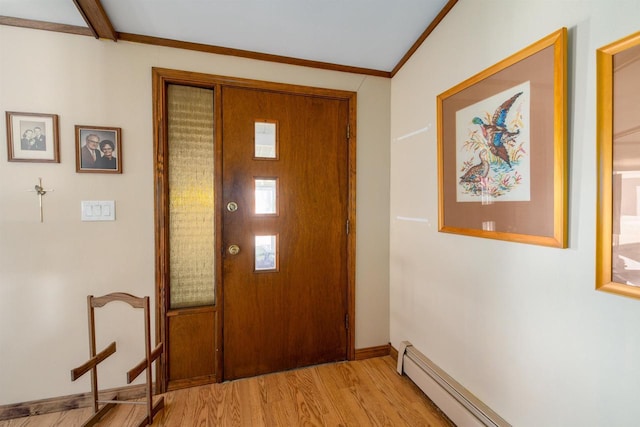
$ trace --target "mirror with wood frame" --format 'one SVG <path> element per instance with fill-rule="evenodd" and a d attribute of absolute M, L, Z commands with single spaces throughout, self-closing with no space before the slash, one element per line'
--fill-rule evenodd
<path fill-rule="evenodd" d="M 640 299 L 640 77 L 640 31 L 597 50 L 597 131 L 598 197 L 596 248 L 596 289 Z"/>

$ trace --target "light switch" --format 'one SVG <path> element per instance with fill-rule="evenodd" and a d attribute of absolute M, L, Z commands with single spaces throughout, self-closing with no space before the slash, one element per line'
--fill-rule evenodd
<path fill-rule="evenodd" d="M 81 201 L 81 221 L 115 221 L 115 201 Z"/>
<path fill-rule="evenodd" d="M 103 220 L 114 221 L 115 219 L 115 201 L 104 201 L 100 202 L 101 209 L 101 213 Z"/>

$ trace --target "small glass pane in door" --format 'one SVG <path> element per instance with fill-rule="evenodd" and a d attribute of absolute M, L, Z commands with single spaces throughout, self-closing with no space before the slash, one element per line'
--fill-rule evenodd
<path fill-rule="evenodd" d="M 277 214 L 277 179 L 273 178 L 269 179 L 263 178 L 256 178 L 254 182 L 255 194 L 255 214 Z"/>
<path fill-rule="evenodd" d="M 255 121 L 255 150 L 254 154 L 255 158 L 272 159 L 277 159 L 277 128 L 275 122 L 263 121 Z"/>
<path fill-rule="evenodd" d="M 277 270 L 277 240 L 275 235 L 264 235 L 260 236 L 255 236 L 255 271 Z"/>

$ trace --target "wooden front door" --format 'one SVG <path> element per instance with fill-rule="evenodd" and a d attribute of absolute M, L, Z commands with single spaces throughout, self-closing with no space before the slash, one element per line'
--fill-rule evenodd
<path fill-rule="evenodd" d="M 222 218 L 223 359 L 223 379 L 233 379 L 309 365 L 347 359 L 348 335 L 348 284 L 349 144 L 348 140 L 349 102 L 344 99 L 226 86 L 222 90 Z"/>
<path fill-rule="evenodd" d="M 356 95 L 352 92 L 288 85 L 155 68 L 153 72 L 156 211 L 156 336 L 165 346 L 157 369 L 158 392 L 314 364 L 354 358 L 355 204 L 355 123 Z"/>

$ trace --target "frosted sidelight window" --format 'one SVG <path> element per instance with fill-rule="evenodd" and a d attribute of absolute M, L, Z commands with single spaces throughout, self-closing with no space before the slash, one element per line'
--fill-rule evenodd
<path fill-rule="evenodd" d="M 215 304 L 215 300 L 214 171 L 213 90 L 179 85 L 170 85 L 167 92 L 168 114 L 169 237 L 170 293 L 169 297 L 171 309 Z"/>
<path fill-rule="evenodd" d="M 268 121 L 255 121 L 255 152 L 254 156 L 257 158 L 273 159 L 277 158 L 277 126 L 276 122 Z"/>
<path fill-rule="evenodd" d="M 258 178 L 254 180 L 255 194 L 255 214 L 277 214 L 277 179 Z"/>
<path fill-rule="evenodd" d="M 258 271 L 277 270 L 277 239 L 275 235 L 264 235 L 260 236 L 255 236 L 255 270 Z"/>

